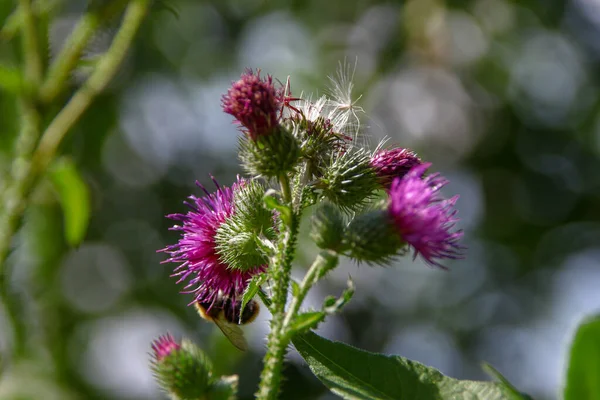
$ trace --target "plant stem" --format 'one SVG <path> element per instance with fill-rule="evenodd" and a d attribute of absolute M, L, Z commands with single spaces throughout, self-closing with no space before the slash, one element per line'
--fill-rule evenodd
<path fill-rule="evenodd" d="M 10 14 L 4 21 L 3 25 L 0 29 L 0 40 L 9 41 L 22 27 L 24 22 L 23 17 L 24 13 L 22 7 L 17 7 L 17 9 Z M 42 14 L 46 14 L 54 8 L 60 0 L 36 0 L 30 7 L 34 16 Z"/>
<path fill-rule="evenodd" d="M 6 269 L 5 263 L 12 241 L 13 234 L 17 230 L 24 207 L 20 194 L 22 190 L 22 186 L 30 167 L 30 159 L 40 134 L 40 117 L 31 93 L 37 91 L 42 75 L 42 64 L 39 50 L 35 18 L 31 6 L 31 0 L 20 0 L 19 5 L 23 21 L 22 27 L 22 40 L 25 68 L 25 76 L 28 90 L 24 90 L 19 99 L 21 127 L 15 146 L 15 152 L 9 176 L 7 178 L 7 186 L 1 198 L 0 223 L 0 284 L 0 299 L 3 305 L 14 336 L 13 354 L 18 357 L 25 353 L 25 326 L 23 318 L 19 318 L 19 300 L 11 291 L 9 274 Z"/>
<path fill-rule="evenodd" d="M 40 55 L 35 18 L 31 6 L 31 0 L 19 0 L 19 6 L 22 12 L 23 24 L 22 30 L 23 34 L 23 45 L 25 61 L 25 75 L 28 81 L 28 84 L 37 90 L 39 86 L 42 76 L 42 63 Z"/>
<path fill-rule="evenodd" d="M 25 207 L 20 195 L 22 193 L 27 173 L 30 168 L 30 157 L 39 136 L 39 114 L 30 100 L 25 97 L 20 99 L 21 129 L 16 143 L 14 161 L 12 162 L 8 186 L 2 200 L 2 209 L 0 215 L 0 265 L 0 299 L 5 308 L 10 325 L 13 330 L 14 338 L 13 354 L 18 357 L 24 354 L 25 348 L 26 331 L 24 321 L 19 315 L 19 299 L 12 293 L 10 285 L 10 274 L 5 262 L 9 252 L 12 241 L 12 237 L 18 228 L 23 211 Z"/>
<path fill-rule="evenodd" d="M 264 358 L 264 366 L 261 375 L 261 381 L 259 385 L 259 390 L 257 394 L 257 399 L 266 400 L 276 399 L 279 392 L 283 362 L 288 343 L 285 337 L 282 333 L 282 329 L 287 295 L 287 288 L 285 276 L 286 272 L 283 263 L 287 243 L 289 240 L 289 232 L 286 232 L 278 257 L 278 262 L 274 276 L 272 316 L 270 330 L 267 341 L 267 351 Z"/>
<path fill-rule="evenodd" d="M 59 54 L 49 68 L 48 74 L 41 87 L 39 93 L 40 101 L 44 103 L 50 103 L 64 88 L 66 81 L 77 64 L 90 39 L 104 21 L 108 20 L 113 17 L 124 8 L 127 2 L 125 0 L 107 2 L 102 8 L 87 13 L 81 18 L 71 34 L 65 42 Z"/>
<path fill-rule="evenodd" d="M 291 208 L 292 199 L 291 192 L 291 190 L 289 180 L 287 174 L 282 174 L 279 179 L 282 192 L 282 196 L 285 203 L 289 204 Z"/>
<path fill-rule="evenodd" d="M 58 146 L 64 137 L 88 107 L 92 101 L 106 86 L 112 79 L 125 56 L 142 21 L 148 9 L 149 0 L 132 0 L 126 10 L 121 27 L 116 35 L 110 48 L 102 58 L 93 73 L 79 90 L 73 96 L 50 124 L 44 133 L 34 156 L 35 165 L 38 171 L 43 171 L 51 161 Z"/>
<path fill-rule="evenodd" d="M 257 395 L 258 400 L 272 400 L 277 398 L 280 388 L 283 363 L 289 340 L 282 330 L 287 300 L 287 294 L 290 281 L 291 265 L 295 248 L 298 229 L 298 221 L 300 216 L 293 212 L 290 223 L 282 233 L 283 236 L 278 245 L 278 251 L 274 259 L 273 267 L 273 278 L 274 282 L 272 302 L 272 316 L 270 330 L 267 341 L 267 352 L 264 358 L 264 365 Z M 287 206 L 291 208 L 291 191 L 289 180 L 286 175 L 282 175 L 280 179 L 282 195 Z"/>
<path fill-rule="evenodd" d="M 289 308 L 286 314 L 283 324 L 283 332 L 287 333 L 289 327 L 293 320 L 297 315 L 302 304 L 310 288 L 315 284 L 319 277 L 321 270 L 329 264 L 331 263 L 331 257 L 324 256 L 322 251 L 317 257 L 305 275 L 300 285 L 300 288 L 298 293 L 292 300 Z M 334 255 L 335 258 L 337 263 L 337 256 Z"/>

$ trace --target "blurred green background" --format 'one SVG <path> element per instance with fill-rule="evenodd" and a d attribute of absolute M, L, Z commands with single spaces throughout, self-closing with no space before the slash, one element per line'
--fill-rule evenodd
<path fill-rule="evenodd" d="M 92 192 L 92 215 L 86 239 L 77 249 L 64 244 L 62 211 L 52 190 L 43 184 L 37 191 L 12 255 L 13 283 L 23 303 L 31 356 L 3 373 L 0 389 L 1 399 L 162 399 L 148 367 L 150 341 L 166 332 L 191 338 L 210 354 L 220 373 L 241 375 L 240 399 L 250 399 L 256 389 L 269 317 L 266 311 L 246 330 L 253 350 L 243 355 L 226 342 L 216 327 L 199 319 L 170 275 L 173 265 L 160 265 L 165 256 L 155 251 L 178 240 L 164 214 L 184 211 L 183 199 L 199 192 L 195 179 L 210 187 L 209 173 L 228 186 L 241 171 L 236 158 L 236 128 L 220 108 L 220 97 L 246 67 L 259 68 L 284 82 L 290 74 L 293 94 L 323 94 L 340 61 L 356 63 L 354 95 L 366 112 L 360 115 L 373 149 L 386 136 L 391 144 L 411 148 L 451 180 L 444 193 L 461 195 L 458 203 L 468 258 L 448 264 L 448 273 L 405 258 L 387 268 L 362 267 L 346 261 L 309 295 L 308 305 L 319 305 L 325 295 L 341 293 L 349 274 L 357 286 L 356 295 L 340 316 L 332 317 L 318 329 L 321 334 L 369 350 L 411 357 L 460 379 L 485 379 L 479 363 L 489 361 L 520 389 L 539 399 L 555 399 L 563 384 L 568 343 L 579 319 L 600 309 L 600 101 L 598 94 L 600 43 L 600 3 L 588 0 L 474 0 L 348 1 L 173 0 L 171 4 L 179 16 L 160 9 L 149 14 L 126 61 L 107 92 L 95 102 L 61 148 L 72 157 Z M 293 350 L 288 358 L 282 399 L 333 399 Z M 6 164 L 18 125 L 15 97 L 0 93 L 0 164 Z M 50 53 L 54 55 L 86 6 L 84 1 L 65 1 L 50 30 Z M 316 253 L 304 233 L 294 275 L 299 278 Z M 115 30 L 107 29 L 95 38 L 87 53 L 92 57 L 106 49 Z M 0 58 L 12 64 L 19 62 L 18 45 L 0 42 Z M 4 322 L 0 327 L 1 348 L 10 348 L 12 339 Z M 14 7 L 13 1 L 1 0 L 0 20 L 4 20 Z M 73 89 L 86 77 L 84 69 L 72 77 Z"/>

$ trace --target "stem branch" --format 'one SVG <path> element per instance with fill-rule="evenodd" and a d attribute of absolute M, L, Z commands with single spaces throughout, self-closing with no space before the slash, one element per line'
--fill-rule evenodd
<path fill-rule="evenodd" d="M 50 66 L 47 76 L 40 88 L 39 96 L 42 103 L 50 103 L 64 88 L 66 81 L 77 64 L 90 39 L 100 26 L 104 22 L 118 14 L 125 6 L 127 2 L 126 0 L 113 1 L 108 2 L 99 9 L 86 13 L 79 21 L 73 31 L 65 42 L 60 52 Z"/>
<path fill-rule="evenodd" d="M 42 63 L 39 48 L 38 40 L 35 17 L 31 5 L 31 0 L 19 0 L 19 6 L 22 12 L 23 24 L 22 28 L 23 36 L 23 46 L 25 61 L 25 75 L 28 81 L 27 83 L 37 90 L 39 86 L 42 76 Z"/>
<path fill-rule="evenodd" d="M 319 273 L 322 269 L 330 263 L 330 260 L 321 254 L 319 254 L 305 275 L 300 285 L 300 288 L 297 294 L 292 300 L 289 308 L 286 314 L 283 324 L 283 332 L 287 332 L 292 321 L 296 317 L 303 302 L 309 290 L 316 282 L 320 274 Z"/>
<path fill-rule="evenodd" d="M 39 171 L 45 170 L 52 158 L 58 146 L 66 134 L 86 110 L 94 98 L 103 90 L 113 77 L 126 54 L 148 8 L 149 0 L 132 0 L 126 10 L 120 30 L 116 35 L 110 48 L 100 61 L 92 74 L 82 87 L 76 92 L 67 104 L 50 124 L 44 133 L 34 156 L 35 166 Z"/>

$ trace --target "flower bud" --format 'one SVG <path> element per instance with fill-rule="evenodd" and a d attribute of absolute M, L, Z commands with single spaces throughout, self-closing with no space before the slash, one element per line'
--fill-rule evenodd
<path fill-rule="evenodd" d="M 333 203 L 346 211 L 356 211 L 365 205 L 369 199 L 373 196 L 374 192 L 379 186 L 374 170 L 370 167 L 370 156 L 363 150 L 356 150 L 346 152 L 337 157 L 326 171 L 324 176 L 320 180 L 316 187 L 322 189 L 324 195 Z"/>
<path fill-rule="evenodd" d="M 286 126 L 279 126 L 268 134 L 256 137 L 256 140 L 246 137 L 240 138 L 239 147 L 239 155 L 242 165 L 247 172 L 254 176 L 278 177 L 282 174 L 293 171 L 299 160 L 300 156 L 300 148 L 296 138 L 290 129 L 294 129 Z"/>
<path fill-rule="evenodd" d="M 299 141 L 302 153 L 302 158 L 306 161 L 307 175 L 309 179 L 322 177 L 333 156 L 341 152 L 346 150 L 346 141 L 342 135 L 333 131 L 333 125 L 329 120 L 321 116 L 316 117 L 312 120 L 302 114 L 298 114 L 293 121 L 297 124 L 296 134 Z"/>
<path fill-rule="evenodd" d="M 328 203 L 322 203 L 316 210 L 311 220 L 312 223 L 310 236 L 315 242 L 318 247 L 322 249 L 339 250 L 342 242 L 345 226 L 344 217 L 336 207 Z"/>
<path fill-rule="evenodd" d="M 358 216 L 353 219 L 345 231 L 343 247 L 346 251 L 348 256 L 358 261 L 363 261 L 369 264 L 384 264 L 388 262 L 404 248 L 406 244 L 397 233 L 391 220 L 390 219 L 386 210 L 374 210 Z"/>
<path fill-rule="evenodd" d="M 181 344 L 176 342 L 171 335 L 160 336 L 152 345 L 153 353 L 152 368 L 160 387 L 177 400 L 195 400 L 203 398 L 210 391 L 213 380 L 212 375 L 212 365 L 209 359 L 199 348 L 189 341 L 183 340 Z"/>
<path fill-rule="evenodd" d="M 244 272 L 255 269 L 257 265 L 263 265 L 268 264 L 268 258 L 257 244 L 260 236 L 270 240 L 275 239 L 276 235 L 274 228 L 273 212 L 265 207 L 263 199 L 265 191 L 264 187 L 257 181 L 244 181 L 244 184 L 237 186 L 234 192 L 234 212 L 216 229 L 215 242 L 219 259 L 231 269 Z"/>
<path fill-rule="evenodd" d="M 255 140 L 264 135 L 268 135 L 277 128 L 279 115 L 282 107 L 281 98 L 273 84 L 272 77 L 268 75 L 264 80 L 260 76 L 260 70 L 255 75 L 252 70 L 247 70 L 238 81 L 234 82 L 226 95 L 223 96 L 222 101 L 223 110 L 227 113 L 233 115 L 240 124 L 245 127 L 245 131 L 251 140 Z"/>
<path fill-rule="evenodd" d="M 380 150 L 375 152 L 370 161 L 370 163 L 375 172 L 380 183 L 386 190 L 390 189 L 393 179 L 404 177 L 413 167 L 421 164 L 422 163 L 419 157 L 415 153 L 408 149 L 402 148 L 392 148 L 394 149 Z"/>

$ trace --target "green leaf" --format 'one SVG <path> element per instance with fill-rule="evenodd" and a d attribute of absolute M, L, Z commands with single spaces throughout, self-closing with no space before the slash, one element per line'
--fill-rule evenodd
<path fill-rule="evenodd" d="M 90 217 L 90 194 L 87 185 L 78 171 L 74 163 L 68 159 L 64 158 L 54 163 L 50 171 L 49 176 L 58 195 L 63 211 L 64 216 L 65 238 L 68 244 L 72 246 L 76 246 L 81 243 L 85 235 Z"/>
<path fill-rule="evenodd" d="M 291 224 L 292 216 L 292 211 L 289 207 L 285 205 L 280 203 L 278 199 L 268 194 L 267 193 L 264 197 L 265 206 L 269 209 L 278 211 L 280 217 L 285 224 L 289 226 Z"/>
<path fill-rule="evenodd" d="M 513 385 L 496 369 L 488 363 L 483 363 L 482 367 L 487 374 L 496 379 L 505 387 L 507 392 L 510 393 L 510 398 L 514 400 L 533 400 L 529 395 L 522 393 Z"/>
<path fill-rule="evenodd" d="M 564 395 L 564 400 L 577 400 L 581 399 L 592 400 L 600 400 L 600 314 L 584 321 L 579 327 L 575 336 L 571 349 L 570 356 L 570 360 L 567 373 L 567 380 Z"/>
<path fill-rule="evenodd" d="M 510 399 L 502 385 L 494 382 L 461 381 L 444 376 L 437 370 L 399 356 L 389 356 L 369 352 L 338 342 L 333 342 L 309 332 L 292 339 L 293 344 L 308 364 L 312 372 L 335 394 L 345 399 L 394 400 L 425 400 L 434 399 L 438 400 L 451 399 L 488 400 Z"/>
<path fill-rule="evenodd" d="M 292 293 L 293 297 L 297 297 L 300 292 L 300 286 L 296 281 L 292 279 L 291 281 Z"/>
<path fill-rule="evenodd" d="M 256 296 L 260 289 L 262 284 L 264 284 L 267 278 L 267 273 L 262 273 L 257 275 L 253 276 L 244 292 L 242 299 L 241 308 L 239 314 L 242 315 L 244 309 L 248 303 Z"/>
<path fill-rule="evenodd" d="M 292 336 L 305 333 L 306 332 L 317 327 L 317 325 L 325 319 L 325 313 L 321 311 L 313 311 L 307 312 L 301 314 L 296 317 L 290 327 L 290 336 Z"/>

